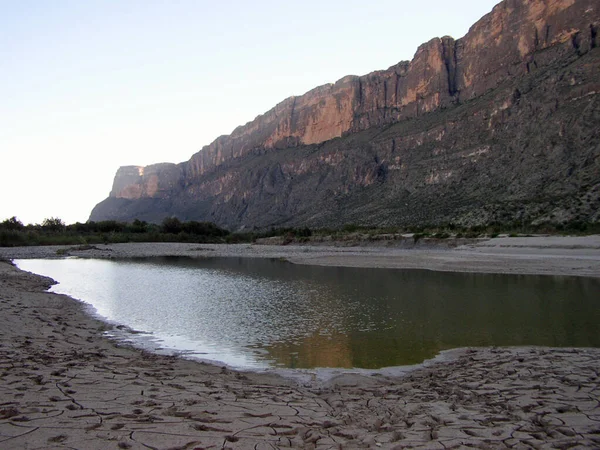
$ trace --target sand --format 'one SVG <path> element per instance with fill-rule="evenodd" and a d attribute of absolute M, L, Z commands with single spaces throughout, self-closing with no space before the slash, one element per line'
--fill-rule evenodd
<path fill-rule="evenodd" d="M 45 292 L 51 281 L 0 262 L 0 448 L 66 448 L 89 449 L 126 448 L 433 448 L 600 448 L 600 349 L 508 348 L 457 349 L 409 370 L 383 371 L 373 375 L 343 370 L 323 379 L 306 373 L 297 377 L 235 371 L 220 366 L 146 353 L 111 341 L 102 334 L 110 326 L 89 316 L 82 304 L 65 296 Z M 487 241 L 452 250 L 405 250 L 393 248 L 222 246 L 175 244 L 151 244 L 104 246 L 82 252 L 75 249 L 66 253 L 110 257 L 164 255 L 168 254 L 282 257 L 298 263 L 347 265 L 371 267 L 416 267 L 443 270 L 600 276 L 600 237 L 580 238 L 510 238 Z M 0 249 L 0 257 L 56 257 L 57 248 Z"/>
<path fill-rule="evenodd" d="M 81 246 L 61 246 L 0 248 L 0 259 L 39 258 L 52 258 L 70 256 L 102 258 L 116 258 L 166 256 L 215 257 L 283 258 L 299 264 L 358 267 L 409 268 L 447 271 L 492 273 L 559 275 L 600 277 L 600 235 L 579 237 L 522 237 L 472 240 L 468 244 L 452 248 L 450 240 L 440 240 L 438 244 L 419 241 L 419 245 L 413 248 L 405 248 L 405 242 L 389 241 L 372 245 L 350 246 L 345 242 L 340 242 L 336 245 L 298 246 L 236 244 L 232 245 L 169 243 L 141 243 L 98 245 L 86 250 L 80 250 Z"/>

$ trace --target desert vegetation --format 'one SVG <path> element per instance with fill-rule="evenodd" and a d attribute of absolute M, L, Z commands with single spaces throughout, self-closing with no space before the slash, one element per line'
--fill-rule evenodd
<path fill-rule="evenodd" d="M 89 222 L 66 225 L 60 218 L 53 218 L 45 219 L 41 224 L 25 225 L 14 216 L 0 223 L 0 246 L 57 245 L 125 243 L 126 242 L 193 242 L 204 243 L 213 242 L 217 243 L 223 242 L 230 233 L 210 222 L 199 222 L 195 221 L 183 222 L 176 218 L 167 218 L 160 224 L 153 224 L 138 220 L 129 223 L 114 221 Z"/>
<path fill-rule="evenodd" d="M 0 222 L 0 247 L 40 245 L 86 245 L 133 242 L 183 242 L 206 243 L 250 243 L 271 238 L 269 242 L 286 245 L 328 241 L 353 241 L 386 240 L 399 238 L 412 239 L 415 243 L 423 239 L 433 240 L 458 239 L 492 238 L 500 235 L 523 236 L 538 234 L 553 235 L 579 235 L 600 234 L 600 224 L 576 221 L 562 224 L 533 224 L 524 222 L 494 223 L 469 227 L 459 226 L 453 223 L 408 226 L 404 227 L 372 227 L 355 224 L 347 224 L 340 228 L 278 227 L 280 228 L 246 230 L 231 232 L 210 222 L 182 221 L 174 217 L 165 218 L 160 225 L 137 220 L 130 223 L 111 220 L 66 225 L 60 218 L 52 217 L 45 219 L 41 224 L 25 225 L 15 216 Z"/>

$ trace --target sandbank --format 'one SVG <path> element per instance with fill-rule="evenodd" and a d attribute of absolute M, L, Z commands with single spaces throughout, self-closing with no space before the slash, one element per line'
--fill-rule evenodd
<path fill-rule="evenodd" d="M 326 379 L 307 376 L 292 378 L 272 373 L 237 372 L 221 366 L 148 353 L 108 340 L 103 334 L 110 326 L 88 315 L 83 304 L 68 297 L 46 292 L 52 280 L 18 270 L 8 263 L 0 263 L 0 448 L 67 448 L 90 449 L 123 448 L 440 448 L 600 448 L 600 349 L 516 348 L 485 348 L 457 349 L 407 371 L 382 371 L 375 375 L 345 370 Z M 404 249 L 389 247 L 286 246 L 178 244 L 120 244 L 81 250 L 71 247 L 0 248 L 0 258 L 76 256 L 113 258 L 176 255 L 286 258 L 294 263 L 507 273 L 589 276 L 600 277 L 600 236 L 577 238 L 499 238 L 450 249 Z"/>
<path fill-rule="evenodd" d="M 421 269 L 464 272 L 553 275 L 600 277 L 600 235 L 576 237 L 567 236 L 511 237 L 472 240 L 465 244 L 454 247 L 451 240 L 420 242 L 416 245 L 406 248 L 406 241 L 386 241 L 354 246 L 344 242 L 327 245 L 192 244 L 186 243 L 134 243 L 88 246 L 57 246 L 0 248 L 0 259 L 43 258 L 53 258 L 69 256 L 92 258 L 129 258 L 163 256 L 272 258 L 283 258 L 295 263 L 317 265 L 359 267 Z"/>

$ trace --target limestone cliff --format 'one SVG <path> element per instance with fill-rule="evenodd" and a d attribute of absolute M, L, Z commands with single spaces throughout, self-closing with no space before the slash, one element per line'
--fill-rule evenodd
<path fill-rule="evenodd" d="M 347 76 L 333 84 L 321 86 L 297 97 L 290 97 L 253 121 L 214 141 L 180 165 L 162 164 L 144 168 L 128 166 L 119 169 L 109 199 L 95 207 L 90 219 L 159 220 L 166 215 L 175 215 L 183 219 L 212 220 L 229 227 L 292 224 L 334 225 L 350 221 L 369 221 L 377 224 L 448 220 L 483 215 L 472 212 L 493 204 L 506 205 L 516 200 L 528 204 L 535 199 L 540 205 L 558 194 L 565 204 L 577 201 L 598 182 L 598 98 L 600 79 L 598 60 L 600 9 L 597 0 L 505 0 L 476 23 L 462 39 L 436 38 L 420 46 L 412 60 L 363 76 Z M 529 179 L 514 179 L 516 193 L 510 193 L 510 180 L 500 174 L 517 161 L 504 161 L 508 154 L 525 161 L 548 152 L 565 156 L 554 164 L 540 169 L 541 159 L 531 159 Z M 434 206 L 443 193 L 457 198 L 453 214 Z M 489 183 L 507 183 L 505 191 L 483 198 Z M 320 188 L 330 192 L 324 197 L 330 209 L 325 214 L 319 206 Z M 580 133 L 575 142 L 566 140 L 576 121 Z M 548 208 L 534 209 L 529 214 L 541 220 Z M 585 153 L 584 164 L 575 175 L 574 159 L 580 159 Z M 557 169 L 570 163 L 570 181 Z M 428 213 L 414 202 L 432 204 Z M 368 218 L 356 213 L 362 209 L 371 211 Z M 544 178 L 549 185 L 534 182 L 537 176 Z M 484 169 L 489 172 L 482 179 L 477 172 Z M 240 164 L 245 167 L 247 178 L 240 173 Z M 551 139 L 557 129 L 563 133 Z M 592 180 L 580 180 L 584 173 Z"/>
<path fill-rule="evenodd" d="M 119 168 L 115 176 L 112 189 L 110 195 L 111 197 L 129 199 L 138 199 L 142 197 L 154 197 L 158 198 L 167 197 L 177 192 L 181 185 L 183 171 L 181 166 L 169 163 L 161 163 L 144 167 L 140 166 L 123 166 Z"/>

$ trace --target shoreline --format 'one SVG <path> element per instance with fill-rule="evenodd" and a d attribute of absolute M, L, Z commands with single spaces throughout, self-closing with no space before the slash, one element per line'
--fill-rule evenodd
<path fill-rule="evenodd" d="M 211 364 L 154 354 L 120 345 L 102 335 L 109 325 L 86 313 L 84 304 L 66 296 L 45 292 L 51 281 L 0 262 L 0 387 L 3 401 L 0 405 L 0 448 L 192 448 L 196 447 L 267 448 L 291 447 L 302 448 L 447 448 L 465 446 L 492 448 L 523 448 L 552 446 L 588 448 L 600 446 L 600 349 L 528 347 L 454 349 L 407 371 L 382 369 L 375 377 L 346 369 L 323 379 L 292 379 L 268 372 L 242 372 Z M 294 263 L 338 265 L 364 264 L 356 267 L 404 267 L 423 264 L 469 271 L 473 264 L 486 270 L 510 261 L 509 273 L 540 272 L 536 274 L 600 276 L 600 238 L 592 237 L 583 246 L 570 240 L 551 243 L 532 255 L 540 239 L 518 243 L 519 238 L 451 250 L 423 250 L 323 248 L 256 246 L 220 249 L 204 244 L 141 244 L 111 246 L 107 249 L 68 252 L 80 257 L 132 257 L 166 255 L 285 257 Z M 56 248 L 0 249 L 0 257 L 56 257 Z"/>
<path fill-rule="evenodd" d="M 534 275 L 579 276 L 600 278 L 600 235 L 578 237 L 561 236 L 545 237 L 505 237 L 481 240 L 451 248 L 445 240 L 437 248 L 431 244 L 409 248 L 390 246 L 349 246 L 345 244 L 336 246 L 236 244 L 147 243 L 112 244 L 93 246 L 55 246 L 0 248 L 0 259 L 60 258 L 70 256 L 86 258 L 130 258 L 164 256 L 181 256 L 201 258 L 216 257 L 270 258 L 283 259 L 298 264 L 372 268 L 415 269 L 477 273 L 486 273 Z"/>

